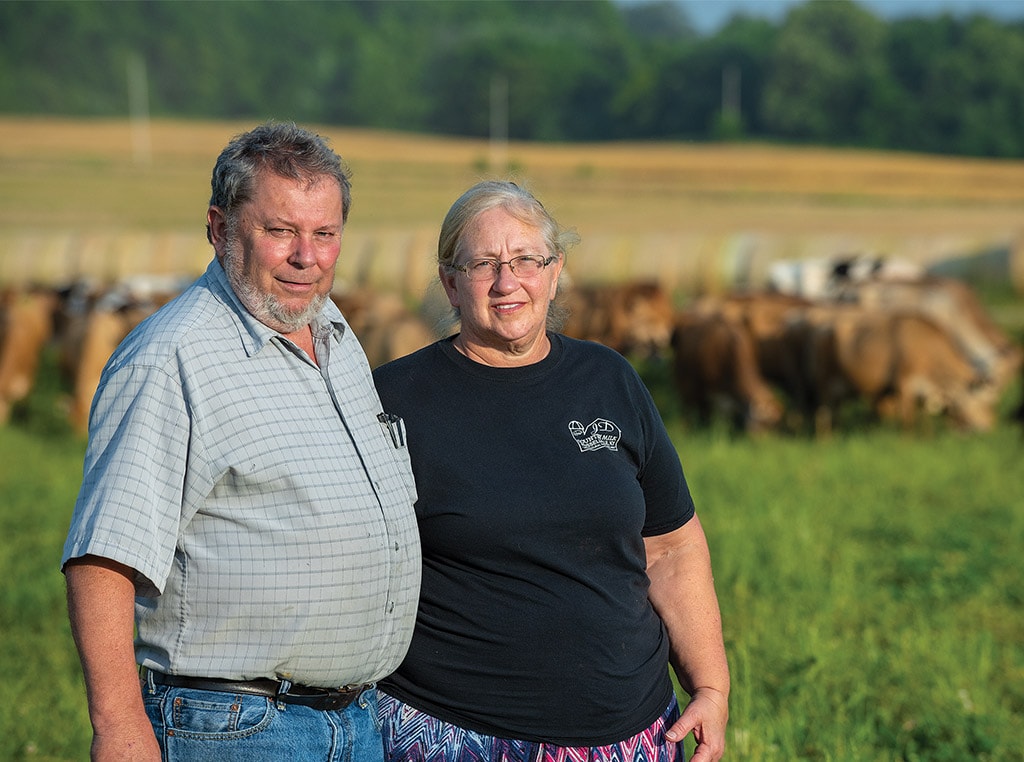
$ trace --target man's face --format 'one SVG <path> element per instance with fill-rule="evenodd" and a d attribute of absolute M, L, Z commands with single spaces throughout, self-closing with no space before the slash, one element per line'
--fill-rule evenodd
<path fill-rule="evenodd" d="M 252 199 L 241 209 L 236 230 L 229 230 L 221 210 L 211 206 L 208 216 L 214 246 L 234 291 L 247 309 L 265 325 L 285 335 L 303 331 L 323 305 L 332 290 L 342 234 L 342 193 L 336 181 L 329 177 L 320 178 L 314 185 L 265 172 L 257 178 Z"/>

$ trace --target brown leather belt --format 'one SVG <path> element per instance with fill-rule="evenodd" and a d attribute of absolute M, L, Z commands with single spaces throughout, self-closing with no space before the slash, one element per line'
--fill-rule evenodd
<path fill-rule="evenodd" d="M 340 689 L 321 688 L 290 684 L 267 678 L 248 681 L 239 681 L 216 678 L 204 678 L 180 675 L 171 675 L 147 669 L 144 673 L 150 675 L 155 684 L 189 689 L 262 696 L 270 698 L 283 703 L 300 705 L 323 711 L 332 711 L 343 710 L 356 700 L 361 693 L 373 685 L 368 683 L 352 686 L 345 686 Z"/>

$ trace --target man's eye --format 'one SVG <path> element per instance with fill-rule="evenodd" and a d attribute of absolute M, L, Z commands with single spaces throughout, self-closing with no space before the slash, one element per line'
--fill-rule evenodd
<path fill-rule="evenodd" d="M 268 228 L 268 233 L 273 236 L 279 238 L 283 238 L 291 236 L 291 231 L 287 229 L 283 228 Z"/>
<path fill-rule="evenodd" d="M 474 260 L 469 263 L 469 269 L 476 272 L 484 272 L 490 269 L 493 269 L 493 263 L 489 260 L 484 259 L 482 260 Z"/>

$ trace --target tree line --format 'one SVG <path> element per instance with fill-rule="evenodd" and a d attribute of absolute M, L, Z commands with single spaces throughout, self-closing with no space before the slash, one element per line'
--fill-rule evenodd
<path fill-rule="evenodd" d="M 173 0 L 9 0 L 0 4 L 0 113 L 110 117 L 133 114 L 206 119 L 280 118 L 313 123 L 531 141 L 675 140 L 753 140 L 922 151 L 931 153 L 1024 158 L 1024 24 L 999 22 L 982 15 L 915 17 L 884 21 L 852 0 L 807 0 L 776 22 L 739 15 L 711 35 L 697 35 L 681 5 L 671 0 L 618 3 L 608 0 L 254 0 L 177 2 Z"/>

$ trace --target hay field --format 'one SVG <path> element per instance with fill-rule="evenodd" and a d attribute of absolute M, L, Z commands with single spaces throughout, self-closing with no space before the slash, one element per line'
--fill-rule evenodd
<path fill-rule="evenodd" d="M 583 281 L 650 275 L 688 293 L 759 281 L 769 261 L 863 251 L 926 262 L 994 250 L 1005 251 L 1008 263 L 1018 260 L 1024 222 L 1024 162 L 931 157 L 921 155 L 772 146 L 647 143 L 491 145 L 486 141 L 321 127 L 353 171 L 354 201 L 339 273 L 342 282 L 359 280 L 418 294 L 433 273 L 431 258 L 437 227 L 449 205 L 469 184 L 486 177 L 512 177 L 529 185 L 563 223 L 577 227 L 583 242 L 570 256 L 569 271 Z M 0 120 L 0 282 L 59 281 L 82 274 L 111 278 L 134 272 L 193 272 L 201 270 L 211 255 L 202 231 L 212 163 L 225 142 L 252 123 L 157 121 L 139 129 L 127 121 L 42 119 L 2 116 Z"/>

